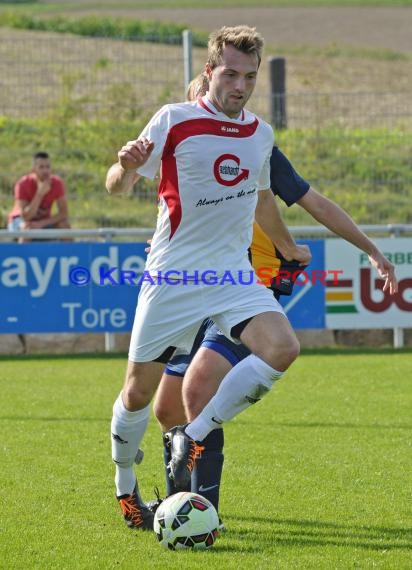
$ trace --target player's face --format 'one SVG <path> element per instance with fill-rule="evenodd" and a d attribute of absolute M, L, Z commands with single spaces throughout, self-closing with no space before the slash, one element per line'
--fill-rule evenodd
<path fill-rule="evenodd" d="M 39 159 L 41 158 L 34 160 L 33 171 L 38 179 L 38 180 L 43 181 L 50 177 L 51 171 L 51 165 L 49 159 Z"/>
<path fill-rule="evenodd" d="M 212 70 L 207 64 L 205 69 L 209 79 L 209 93 L 211 101 L 217 108 L 225 113 L 229 118 L 237 118 L 253 92 L 256 82 L 258 70 L 258 57 L 254 54 L 246 54 L 238 50 L 229 44 L 224 48 L 222 60 L 221 64 Z"/>

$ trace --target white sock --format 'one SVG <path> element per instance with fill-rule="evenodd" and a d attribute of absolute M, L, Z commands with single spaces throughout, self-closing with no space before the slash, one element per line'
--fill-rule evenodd
<path fill-rule="evenodd" d="M 133 465 L 139 446 L 147 427 L 150 413 L 150 405 L 138 411 L 134 412 L 127 411 L 123 403 L 121 393 L 116 400 L 113 407 L 113 413 L 111 425 L 112 443 L 112 458 L 116 466 L 115 483 L 117 496 L 127 494 L 131 494 L 136 483 L 136 477 Z"/>
<path fill-rule="evenodd" d="M 282 377 L 284 373 L 274 369 L 257 356 L 252 354 L 237 364 L 224 378 L 218 390 L 215 395 L 196 418 L 188 425 L 185 431 L 194 440 L 201 441 L 207 436 L 209 432 L 218 427 L 222 423 L 231 419 L 261 399 L 271 388 L 276 380 Z"/>

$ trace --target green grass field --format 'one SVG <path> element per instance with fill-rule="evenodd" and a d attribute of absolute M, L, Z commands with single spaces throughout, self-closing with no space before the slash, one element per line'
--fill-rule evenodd
<path fill-rule="evenodd" d="M 0 361 L 2 455 L 0 475 L 1 498 L 0 567 L 7 569 L 149 569 L 156 568 L 264 569 L 367 569 L 404 570 L 412 568 L 411 506 L 412 352 L 336 351 L 304 353 L 267 399 L 226 425 L 226 456 L 220 511 L 228 530 L 210 552 L 169 552 L 161 550 L 153 534 L 129 531 L 123 524 L 114 495 L 109 433 L 112 404 L 120 388 L 125 368 L 125 356 L 3 357 Z M 145 498 L 152 498 L 155 484 L 164 490 L 159 428 L 152 419 L 143 446 L 147 455 L 140 469 L 140 485 Z"/>

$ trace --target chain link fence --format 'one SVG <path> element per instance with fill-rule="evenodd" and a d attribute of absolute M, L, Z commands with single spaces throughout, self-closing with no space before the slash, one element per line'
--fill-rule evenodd
<path fill-rule="evenodd" d="M 170 45 L 99 38 L 87 38 L 63 34 L 9 30 L 1 28 L 0 33 L 0 114 L 7 117 L 28 117 L 43 116 L 68 95 L 74 97 L 81 111 L 91 116 L 102 113 L 119 104 L 122 97 L 125 105 L 133 105 L 153 113 L 162 103 L 182 100 L 185 91 L 182 46 L 180 37 L 170 37 Z M 397 92 L 394 84 L 394 89 L 379 92 L 321 93 L 316 92 L 288 93 L 283 104 L 286 110 L 288 128 L 323 128 L 331 125 L 349 127 L 393 126 L 401 122 L 412 126 L 411 92 Z M 260 80 L 248 107 L 265 119 L 274 122 L 271 113 L 273 100 L 281 96 L 269 92 L 268 66 L 263 61 Z M 205 49 L 193 48 L 194 69 L 201 70 L 205 59 Z"/>
<path fill-rule="evenodd" d="M 412 190 L 410 135 L 412 124 L 411 93 L 396 91 L 396 85 L 379 93 L 323 93 L 311 92 L 276 95 L 269 92 L 269 70 L 263 61 L 258 85 L 248 107 L 273 124 L 273 98 L 284 97 L 281 102 L 286 114 L 287 129 L 277 135 L 279 143 L 302 174 L 315 186 L 349 208 L 353 199 L 359 200 L 362 223 L 412 223 L 412 214 L 408 213 L 400 220 L 391 219 L 388 202 L 410 212 L 410 198 Z M 15 119 L 53 117 L 53 112 L 60 106 L 71 112 L 70 120 L 95 120 L 101 117 L 130 116 L 131 121 L 144 112 L 148 117 L 163 104 L 184 99 L 184 58 L 180 38 L 171 37 L 169 45 L 100 38 L 89 38 L 45 32 L 11 30 L 0 28 L 0 116 Z M 2 170 L 0 178 L 0 205 L 11 204 L 12 196 L 11 180 L 15 173 Z M 202 70 L 206 51 L 196 47 L 193 51 L 193 69 Z M 321 159 L 316 165 L 311 150 L 316 146 L 329 165 L 327 174 L 323 171 Z M 370 152 L 361 129 L 371 129 L 369 136 L 374 138 L 374 151 Z M 136 197 L 144 199 L 153 194 L 151 188 L 143 186 L 136 190 Z M 402 162 L 401 167 L 393 169 L 376 168 L 385 160 L 390 165 L 395 159 Z M 20 151 L 31 164 L 32 144 L 28 137 L 27 146 Z M 334 147 L 345 137 L 347 143 L 345 153 L 334 152 Z M 4 165 L 8 160 L 9 148 L 0 148 L 0 159 Z M 288 218 L 291 222 L 307 224 L 310 220 L 292 216 Z M 105 226 L 114 220 L 109 216 L 107 220 L 100 220 Z M 123 222 L 126 226 L 134 221 L 124 218 Z M 360 184 L 363 190 L 354 197 Z M 294 138 L 289 135 L 291 131 L 299 134 Z M 77 199 L 75 192 L 70 200 Z M 346 199 L 352 190 L 352 198 Z M 76 172 L 81 179 L 82 172 Z"/>

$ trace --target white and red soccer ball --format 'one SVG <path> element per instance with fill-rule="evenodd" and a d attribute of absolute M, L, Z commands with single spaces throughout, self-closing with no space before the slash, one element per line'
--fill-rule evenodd
<path fill-rule="evenodd" d="M 154 520 L 154 530 L 161 546 L 171 550 L 185 549 L 204 550 L 213 546 L 219 533 L 219 518 L 215 508 L 206 498 L 195 493 L 187 492 L 180 492 L 167 497 L 157 509 Z"/>

